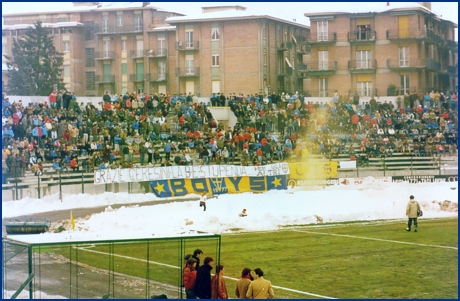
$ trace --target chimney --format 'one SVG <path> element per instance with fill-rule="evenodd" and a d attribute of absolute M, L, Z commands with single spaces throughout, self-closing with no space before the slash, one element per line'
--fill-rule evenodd
<path fill-rule="evenodd" d="M 143 2 L 142 5 L 142 7 L 146 7 L 146 6 L 150 5 L 150 2 Z"/>
<path fill-rule="evenodd" d="M 431 10 L 431 2 L 416 2 L 419 4 L 430 10 Z"/>

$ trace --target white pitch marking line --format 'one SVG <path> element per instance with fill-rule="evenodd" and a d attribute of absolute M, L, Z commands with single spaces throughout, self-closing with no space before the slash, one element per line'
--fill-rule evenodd
<path fill-rule="evenodd" d="M 322 235 L 338 236 L 340 237 L 355 238 L 367 240 L 373 240 L 378 241 L 395 243 L 412 245 L 421 246 L 432 247 L 450 249 L 458 250 L 458 247 L 443 246 L 437 245 L 421 244 L 419 243 L 405 242 L 393 240 L 389 240 L 376 238 L 363 237 L 350 235 L 342 234 L 337 234 L 321 232 L 306 231 L 298 230 L 291 230 L 297 232 L 313 234 Z"/>
<path fill-rule="evenodd" d="M 279 286 L 272 286 L 275 288 L 287 291 L 295 292 L 296 293 L 308 295 L 326 299 L 337 299 L 335 298 L 321 295 L 302 291 L 292 289 Z M 132 257 L 123 255 L 113 254 L 113 256 L 133 260 L 145 262 L 147 262 L 147 260 Z M 78 249 L 90 252 L 106 255 L 110 253 L 98 251 L 86 249 L 89 247 L 93 247 L 95 245 L 91 245 L 87 247 L 78 248 Z M 180 267 L 175 266 L 167 264 L 151 261 L 148 262 L 151 263 L 168 267 L 179 269 Z M 223 277 L 235 281 L 239 280 L 239 279 L 231 277 L 225 276 Z"/>

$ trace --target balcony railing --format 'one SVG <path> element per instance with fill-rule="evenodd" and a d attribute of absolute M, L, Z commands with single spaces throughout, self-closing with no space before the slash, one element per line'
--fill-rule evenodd
<path fill-rule="evenodd" d="M 166 57 L 167 55 L 167 49 L 165 48 L 160 48 L 156 50 L 151 50 L 147 51 L 146 55 L 150 58 L 159 58 Z"/>
<path fill-rule="evenodd" d="M 455 66 L 448 66 L 448 67 L 447 69 L 449 74 L 456 74 L 457 70 L 457 67 Z"/>
<path fill-rule="evenodd" d="M 130 57 L 133 58 L 141 58 L 147 55 L 148 55 L 149 50 L 139 49 L 137 50 L 131 50 L 130 53 Z"/>
<path fill-rule="evenodd" d="M 296 51 L 299 53 L 309 53 L 311 51 L 311 47 L 310 45 L 302 44 L 297 44 L 296 47 Z"/>
<path fill-rule="evenodd" d="M 451 40 L 447 40 L 447 43 L 450 48 L 458 49 L 458 42 Z"/>
<path fill-rule="evenodd" d="M 436 62 L 432 59 L 428 58 L 426 59 L 411 59 L 405 60 L 391 59 L 387 59 L 387 68 L 390 69 L 404 70 L 417 69 L 422 69 L 426 68 L 432 70 L 432 71 L 436 71 L 440 70 L 440 62 Z"/>
<path fill-rule="evenodd" d="M 424 29 L 417 28 L 414 28 L 410 29 L 391 29 L 387 30 L 386 35 L 387 35 L 387 39 L 391 40 L 395 40 L 416 39 L 427 39 L 427 31 L 423 28 Z"/>
<path fill-rule="evenodd" d="M 175 75 L 181 77 L 190 77 L 199 76 L 200 74 L 200 69 L 199 67 L 195 68 L 183 67 L 185 68 L 175 68 Z"/>
<path fill-rule="evenodd" d="M 337 33 L 325 33 L 321 34 L 311 35 L 309 39 L 309 43 L 325 43 L 323 44 L 331 43 L 335 43 L 337 39 L 336 34 Z"/>
<path fill-rule="evenodd" d="M 307 72 L 311 75 L 323 75 L 334 74 L 337 70 L 337 61 L 314 61 L 307 64 Z"/>
<path fill-rule="evenodd" d="M 143 82 L 144 80 L 144 74 L 130 74 L 129 79 L 132 82 Z"/>
<path fill-rule="evenodd" d="M 116 22 L 109 22 L 105 23 L 95 24 L 94 29 L 96 34 L 116 34 L 123 33 L 136 32 L 143 31 L 143 22 L 141 18 L 138 22 L 130 23 L 124 23 L 123 25 L 119 25 L 118 26 Z"/>
<path fill-rule="evenodd" d="M 369 30 L 371 31 L 357 32 L 348 32 L 348 41 L 351 43 L 358 43 L 375 42 L 376 38 L 376 31 L 374 30 Z"/>
<path fill-rule="evenodd" d="M 146 78 L 147 81 L 152 82 L 158 82 L 167 81 L 168 75 L 167 73 L 147 73 Z"/>
<path fill-rule="evenodd" d="M 311 90 L 307 91 L 311 98 L 312 97 L 332 97 L 335 93 L 337 91 L 333 90 Z"/>
<path fill-rule="evenodd" d="M 279 67 L 277 68 L 277 72 L 278 76 L 282 77 L 285 76 L 289 76 L 293 74 L 293 68 L 292 68 L 288 66 L 282 66 L 284 67 Z"/>
<path fill-rule="evenodd" d="M 356 94 L 354 93 L 357 92 L 358 92 L 358 95 L 361 96 L 378 96 L 377 91 L 378 93 L 377 89 L 352 89 L 348 90 L 348 96 L 351 97 Z"/>
<path fill-rule="evenodd" d="M 299 71 L 303 70 L 307 70 L 307 65 L 303 63 L 299 62 L 297 62 L 296 65 L 296 69 Z"/>
<path fill-rule="evenodd" d="M 113 51 L 102 51 L 100 52 L 95 52 L 94 57 L 97 60 L 107 60 L 114 59 L 115 57 L 115 52 Z"/>
<path fill-rule="evenodd" d="M 177 41 L 179 42 L 175 42 L 175 46 L 176 50 L 182 51 L 187 50 L 199 50 L 199 41 Z"/>
<path fill-rule="evenodd" d="M 377 67 L 377 61 L 375 60 L 349 60 L 348 63 L 348 68 L 350 72 L 355 73 L 374 73 Z"/>
<path fill-rule="evenodd" d="M 95 75 L 95 82 L 98 83 L 114 83 L 115 81 L 115 76 L 113 75 Z"/>

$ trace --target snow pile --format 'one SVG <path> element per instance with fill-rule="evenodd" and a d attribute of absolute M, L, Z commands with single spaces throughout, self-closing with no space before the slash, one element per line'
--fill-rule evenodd
<path fill-rule="evenodd" d="M 60 203 L 54 196 L 43 200 L 24 199 L 16 202 L 4 202 L 2 207 L 4 216 L 17 216 L 23 214 L 25 209 L 31 214 L 34 208 L 40 212 L 77 208 L 98 204 L 107 206 L 102 212 L 75 219 L 75 231 L 71 230 L 69 220 L 59 221 L 53 224 L 53 230 L 60 226 L 66 229 L 60 233 L 46 233 L 38 235 L 24 235 L 20 238 L 31 242 L 120 239 L 159 237 L 186 235 L 226 233 L 238 230 L 253 231 L 274 230 L 287 225 L 298 225 L 336 222 L 389 219 L 406 219 L 405 210 L 410 195 L 414 195 L 423 208 L 425 218 L 457 217 L 458 207 L 457 183 L 423 183 L 419 184 L 397 183 L 374 183 L 370 177 L 359 186 L 336 186 L 309 188 L 298 187 L 291 191 L 272 191 L 262 194 L 245 193 L 221 195 L 217 198 L 212 198 L 207 201 L 207 208 L 205 212 L 197 200 L 179 200 L 168 203 L 145 206 L 138 205 L 145 201 L 158 200 L 151 194 L 142 194 L 106 193 L 94 196 L 82 195 L 66 196 L 64 203 Z M 129 205 L 114 209 L 109 205 L 124 203 Z M 244 209 L 248 210 L 246 217 L 239 217 L 239 213 Z"/>

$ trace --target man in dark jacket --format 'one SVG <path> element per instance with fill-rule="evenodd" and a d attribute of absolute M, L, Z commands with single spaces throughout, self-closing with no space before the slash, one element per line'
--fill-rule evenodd
<path fill-rule="evenodd" d="M 212 257 L 206 257 L 204 261 L 204 265 L 199 267 L 197 274 L 195 285 L 195 295 L 201 299 L 211 299 L 211 275 L 212 265 L 214 261 Z"/>

